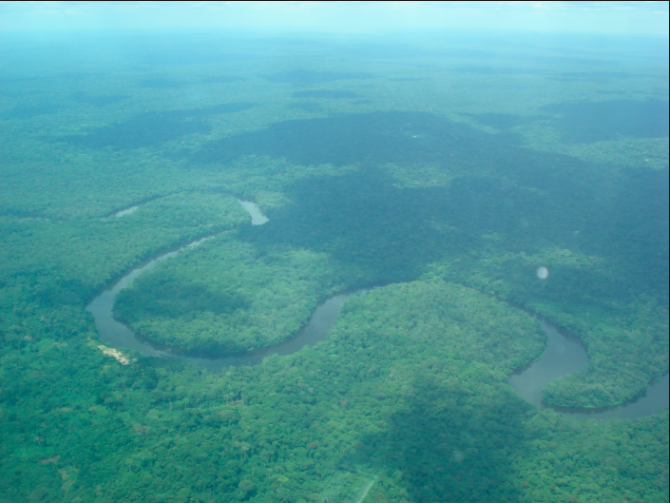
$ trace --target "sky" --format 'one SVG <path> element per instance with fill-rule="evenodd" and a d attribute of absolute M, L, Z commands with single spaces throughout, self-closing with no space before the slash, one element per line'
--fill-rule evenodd
<path fill-rule="evenodd" d="M 137 29 L 146 30 L 224 30 L 231 33 L 248 32 L 290 34 L 306 33 L 375 35 L 401 31 L 453 30 L 496 31 L 520 31 L 560 33 L 589 33 L 619 35 L 643 35 L 669 37 L 668 1 L 601 2 L 421 2 L 197 2 L 40 2 L 20 1 L 16 2 L 0 2 L 0 32 L 26 31 L 45 32 L 76 30 L 92 31 Z"/>

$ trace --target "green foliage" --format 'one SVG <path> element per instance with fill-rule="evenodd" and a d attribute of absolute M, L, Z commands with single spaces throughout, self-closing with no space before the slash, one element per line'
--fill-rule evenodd
<path fill-rule="evenodd" d="M 646 294 L 636 292 L 604 259 L 556 247 L 534 254 L 509 252 L 502 255 L 490 245 L 482 249 L 477 270 L 470 269 L 468 263 L 443 261 L 432 266 L 433 272 L 428 274 L 464 283 L 519 304 L 577 335 L 586 345 L 590 360 L 584 371 L 552 383 L 545 389 L 544 400 L 553 405 L 572 407 L 600 407 L 624 402 L 641 393 L 650 381 L 665 373 L 668 367 L 668 311 Z M 546 281 L 539 280 L 534 272 L 539 265 L 549 266 L 550 274 Z"/>
<path fill-rule="evenodd" d="M 323 253 L 315 253 L 307 250 L 280 248 L 261 254 L 254 246 L 236 239 L 236 232 L 221 235 L 174 259 L 160 264 L 153 270 L 139 278 L 131 288 L 122 290 L 115 305 L 115 315 L 128 324 L 137 332 L 154 341 L 174 347 L 222 352 L 242 351 L 276 344 L 294 335 L 307 321 L 318 303 L 334 292 L 344 288 L 343 272 Z"/>
<path fill-rule="evenodd" d="M 544 335 L 537 322 L 525 313 L 489 296 L 459 285 L 447 284 L 438 280 L 407 283 L 378 288 L 352 298 L 345 307 L 342 318 L 334 330 L 335 335 L 346 328 L 356 334 L 372 332 L 377 336 L 401 337 L 432 346 L 435 351 L 446 350 L 445 357 L 471 362 L 479 362 L 505 375 L 518 368 L 522 368 L 538 358 L 544 349 Z"/>
<path fill-rule="evenodd" d="M 295 44 L 176 39 L 144 39 L 125 57 L 81 43 L 53 59 L 51 50 L 21 43 L 3 44 L 3 140 L 0 152 L 0 502 L 149 503 L 354 503 L 387 502 L 655 503 L 668 501 L 668 412 L 633 421 L 576 421 L 551 410 L 535 410 L 516 396 L 506 381 L 510 371 L 537 359 L 544 346 L 542 333 L 528 314 L 491 296 L 496 295 L 544 316 L 583 339 L 591 358 L 586 371 L 551 384 L 544 392 L 548 403 L 584 407 L 613 405 L 631 397 L 668 368 L 667 119 L 644 124 L 644 137 L 621 116 L 636 117 L 651 105 L 667 112 L 667 90 L 644 58 L 618 53 L 607 61 L 608 73 L 587 71 L 583 61 L 546 52 L 509 54 L 525 63 L 531 55 L 535 69 L 476 66 L 461 54 L 489 54 L 490 42 L 440 54 L 438 42 L 430 40 L 430 50 L 408 45 L 410 60 L 367 47 L 356 58 L 336 44 L 305 44 L 296 63 L 312 69 L 286 72 L 284 54 L 295 54 Z M 385 285 L 350 297 L 328 340 L 288 356 L 271 356 L 255 367 L 228 368 L 218 374 L 171 359 L 139 358 L 128 366 L 102 351 L 93 320 L 83 307 L 105 285 L 152 256 L 195 239 L 229 230 L 159 266 L 118 297 L 117 314 L 141 333 L 167 344 L 200 349 L 237 350 L 273 344 L 294 334 L 321 300 L 342 289 Z M 255 199 L 271 220 L 256 228 L 231 194 Z M 550 268 L 547 281 L 535 277 L 538 266 Z M 113 213 L 136 205 L 137 209 L 119 218 Z M 315 87 L 297 93 L 286 84 Z M 604 92 L 631 99 L 609 100 Z"/>
<path fill-rule="evenodd" d="M 232 196 L 216 194 L 177 194 L 147 204 L 128 216 L 65 222 L 0 217 L 0 236 L 5 245 L 0 250 L 0 281 L 20 284 L 22 289 L 31 290 L 41 302 L 54 306 L 71 303 L 79 304 L 126 270 L 162 250 L 248 221 L 248 215 Z"/>

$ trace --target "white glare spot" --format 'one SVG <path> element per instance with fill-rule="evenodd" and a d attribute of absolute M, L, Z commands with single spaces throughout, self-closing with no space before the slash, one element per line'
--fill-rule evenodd
<path fill-rule="evenodd" d="M 452 460 L 456 462 L 457 463 L 461 463 L 464 459 L 464 455 L 460 450 L 456 449 L 455 448 L 452 452 Z"/>
<path fill-rule="evenodd" d="M 543 280 L 547 279 L 549 275 L 549 271 L 546 267 L 542 266 L 537 269 L 536 274 L 539 279 Z"/>

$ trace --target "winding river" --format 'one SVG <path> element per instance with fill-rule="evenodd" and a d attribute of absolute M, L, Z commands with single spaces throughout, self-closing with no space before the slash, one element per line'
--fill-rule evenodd
<path fill-rule="evenodd" d="M 177 358 L 197 363 L 215 371 L 231 366 L 254 365 L 261 363 L 264 358 L 271 355 L 287 355 L 326 339 L 330 329 L 335 323 L 345 302 L 354 293 L 344 293 L 333 296 L 316 308 L 307 324 L 295 337 L 270 347 L 215 357 L 158 346 L 141 339 L 125 325 L 113 318 L 113 305 L 119 291 L 131 285 L 138 276 L 154 267 L 159 262 L 175 256 L 183 250 L 198 246 L 209 237 L 187 244 L 178 250 L 167 252 L 142 266 L 132 270 L 95 298 L 86 308 L 93 316 L 102 342 L 112 347 L 131 349 L 145 356 Z M 541 358 L 525 369 L 510 376 L 509 382 L 519 396 L 532 405 L 543 407 L 541 400 L 541 390 L 552 381 L 584 368 L 589 360 L 584 348 L 573 338 L 545 320 L 537 318 L 547 336 L 547 347 Z M 626 404 L 604 409 L 554 409 L 577 419 L 586 418 L 610 419 L 615 418 L 633 419 L 657 413 L 668 407 L 669 379 L 666 373 L 663 378 L 651 384 L 643 395 Z M 254 202 L 237 200 L 250 215 L 252 225 L 262 225 L 269 220 Z"/>

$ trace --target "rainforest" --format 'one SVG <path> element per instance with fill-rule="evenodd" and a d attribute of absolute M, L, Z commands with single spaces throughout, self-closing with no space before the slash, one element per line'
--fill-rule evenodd
<path fill-rule="evenodd" d="M 542 39 L 423 37 L 400 39 L 231 37 L 218 34 L 143 35 L 126 33 L 46 41 L 15 36 L 0 39 L 0 376 L 0 502 L 131 503 L 476 503 L 659 503 L 668 502 L 668 59 L 643 41 L 602 40 L 589 46 L 543 43 Z"/>

